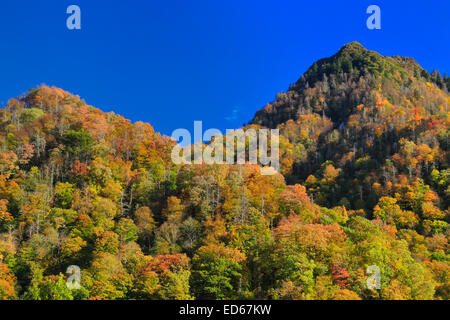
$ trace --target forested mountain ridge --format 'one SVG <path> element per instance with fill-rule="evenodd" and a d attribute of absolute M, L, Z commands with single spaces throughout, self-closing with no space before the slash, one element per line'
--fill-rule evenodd
<path fill-rule="evenodd" d="M 174 141 L 155 132 L 149 124 L 131 122 L 113 113 L 107 113 L 88 105 L 78 97 L 57 88 L 42 86 L 8 102 L 0 111 L 0 299 L 450 299 L 449 233 L 448 104 L 447 78 L 429 74 L 409 58 L 387 58 L 366 50 L 358 43 L 350 43 L 332 58 L 320 60 L 286 93 L 279 94 L 277 100 L 258 113 L 250 126 L 257 128 L 263 126 L 280 128 L 281 174 L 262 176 L 257 165 L 176 165 L 170 160 Z M 66 285 L 69 265 L 77 265 L 81 271 L 81 288 L 70 290 Z M 374 265 L 380 269 L 381 289 L 369 289 L 367 267 Z"/>
<path fill-rule="evenodd" d="M 447 175 L 448 163 L 448 115 L 450 78 L 443 77 L 435 70 L 431 75 L 411 58 L 399 57 L 384 57 L 375 52 L 367 50 L 358 43 L 353 42 L 344 46 L 335 56 L 317 61 L 308 70 L 287 92 L 278 94 L 275 101 L 256 113 L 252 123 L 270 127 L 278 127 L 280 131 L 289 141 L 286 145 L 283 172 L 290 183 L 301 183 L 307 185 L 310 195 L 314 196 L 319 204 L 330 206 L 341 204 L 349 208 L 371 210 L 377 202 L 381 194 L 392 194 L 392 184 L 398 183 L 400 178 L 405 178 L 411 182 L 418 177 L 438 191 L 441 198 L 441 209 L 447 209 L 449 201 L 446 183 L 438 185 L 442 175 Z M 333 185 L 331 193 L 328 185 L 321 185 L 320 180 L 325 177 L 325 168 L 333 173 Z"/>
<path fill-rule="evenodd" d="M 313 112 L 326 116 L 332 120 L 335 125 L 348 121 L 348 117 L 355 112 L 355 108 L 361 104 L 374 104 L 378 98 L 371 89 L 382 89 L 380 94 L 393 104 L 397 104 L 402 102 L 400 95 L 418 98 L 420 94 L 414 86 L 415 82 L 432 81 L 441 89 L 448 93 L 447 87 L 450 87 L 450 78 L 442 77 L 438 71 L 433 71 L 432 76 L 425 70 L 412 58 L 396 56 L 392 57 L 385 57 L 376 52 L 367 50 L 360 44 L 355 41 L 345 45 L 332 57 L 319 60 L 312 65 L 299 79 L 295 84 L 291 85 L 286 93 L 279 93 L 276 100 L 257 112 L 251 123 L 274 128 L 278 125 L 289 120 L 297 120 L 301 115 Z M 409 102 L 412 106 L 415 102 Z"/>

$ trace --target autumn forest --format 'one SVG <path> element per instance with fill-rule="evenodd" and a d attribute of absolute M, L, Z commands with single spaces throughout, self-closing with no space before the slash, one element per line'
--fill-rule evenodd
<path fill-rule="evenodd" d="M 174 164 L 170 157 L 175 140 L 155 132 L 149 123 L 130 121 L 112 112 L 106 113 L 88 104 L 78 96 L 58 88 L 42 85 L 8 101 L 0 110 L 0 300 L 28 299 L 32 300 L 239 299 L 354 300 L 450 300 L 450 170 L 449 166 L 450 148 L 450 76 L 424 70 L 414 59 L 398 56 L 388 57 L 366 49 L 357 42 L 344 45 L 334 56 L 316 61 L 294 84 L 257 112 L 244 128 L 278 128 L 280 133 L 280 171 L 273 175 L 262 175 L 257 164 Z M 81 272 L 79 288 L 67 286 L 69 266 L 78 266 Z M 380 275 L 378 288 L 368 286 L 368 266 L 377 266 Z"/>

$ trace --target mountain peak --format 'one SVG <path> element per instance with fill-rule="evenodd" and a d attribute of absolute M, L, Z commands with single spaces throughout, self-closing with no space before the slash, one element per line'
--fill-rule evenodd
<path fill-rule="evenodd" d="M 311 66 L 308 70 L 299 80 L 306 79 L 310 84 L 322 80 L 324 73 L 328 76 L 331 74 L 350 73 L 355 72 L 361 74 L 373 73 L 383 65 L 383 56 L 376 52 L 368 50 L 358 42 L 354 41 L 343 46 L 337 53 L 330 57 L 319 60 Z"/>
<path fill-rule="evenodd" d="M 312 113 L 318 113 L 331 119 L 335 126 L 339 126 L 346 121 L 358 105 L 374 105 L 376 93 L 374 89 L 384 87 L 382 92 L 377 93 L 388 97 L 391 104 L 400 103 L 405 96 L 403 92 L 408 92 L 407 99 L 417 99 L 417 91 L 411 89 L 413 83 L 420 83 L 423 87 L 427 81 L 433 81 L 432 77 L 414 59 L 397 56 L 389 57 L 367 49 L 358 42 L 354 41 L 344 45 L 337 53 L 330 57 L 321 59 L 314 63 L 299 79 L 296 83 L 290 86 L 288 91 L 277 96 L 275 101 L 256 113 L 252 123 L 270 127 L 274 127 L 289 120 L 295 120 L 301 115 Z M 437 79 L 437 83 L 442 90 L 443 85 Z"/>
<path fill-rule="evenodd" d="M 368 51 L 365 47 L 358 42 L 357 41 L 353 41 L 351 42 L 346 44 L 342 46 L 339 52 L 354 51 Z"/>

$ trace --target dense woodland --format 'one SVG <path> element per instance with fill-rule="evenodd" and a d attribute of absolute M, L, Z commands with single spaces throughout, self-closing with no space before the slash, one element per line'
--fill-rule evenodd
<path fill-rule="evenodd" d="M 0 111 L 0 299 L 446 299 L 450 299 L 449 206 L 450 202 L 449 133 L 450 78 L 435 71 L 431 75 L 410 58 L 382 56 L 351 42 L 332 57 L 318 61 L 286 92 L 279 93 L 274 101 L 258 112 L 247 127 L 280 128 L 280 173 L 262 176 L 258 165 L 176 165 L 170 160 L 174 141 L 155 132 L 148 123 L 133 123 L 114 113 L 105 113 L 87 104 L 77 96 L 56 88 L 41 86 L 9 101 Z M 381 273 L 381 289 L 368 289 L 366 268 L 371 265 L 379 266 Z M 70 290 L 66 284 L 70 264 L 81 268 L 81 289 Z"/>

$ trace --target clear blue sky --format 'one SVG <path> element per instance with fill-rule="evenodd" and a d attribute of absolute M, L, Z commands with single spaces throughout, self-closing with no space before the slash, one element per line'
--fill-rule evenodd
<path fill-rule="evenodd" d="M 193 131 L 193 120 L 203 120 L 204 128 L 235 128 L 249 121 L 257 110 L 274 99 L 276 93 L 286 89 L 316 60 L 334 54 L 343 44 L 356 40 L 369 49 L 388 55 L 402 55 L 414 57 L 426 70 L 437 69 L 450 75 L 450 0 L 408 1 L 377 0 L 275 1 L 251 0 L 56 0 L 0 0 L 0 103 L 19 95 L 40 84 L 54 85 L 81 96 L 88 103 L 105 111 L 113 111 L 133 121 L 141 120 L 151 123 L 156 130 L 168 135 L 176 128 L 186 128 Z M 80 5 L 82 15 L 82 28 L 79 32 L 66 29 L 66 8 L 72 4 Z M 380 5 L 382 15 L 382 30 L 371 30 L 366 29 L 366 8 L 371 4 Z"/>

